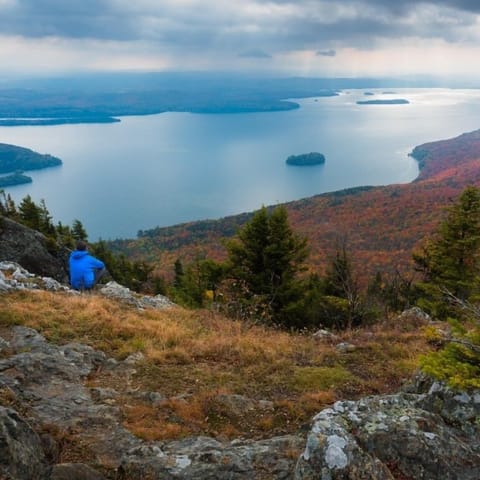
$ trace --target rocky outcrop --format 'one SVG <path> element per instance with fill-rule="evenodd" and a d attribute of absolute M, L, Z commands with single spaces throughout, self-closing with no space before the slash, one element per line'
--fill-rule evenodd
<path fill-rule="evenodd" d="M 4 217 L 0 217 L 0 261 L 5 261 L 16 262 L 29 271 L 40 276 L 44 276 L 53 278 L 58 281 L 64 282 L 68 281 L 67 262 L 68 252 L 64 249 L 59 249 L 55 246 L 49 244 L 48 240 L 40 233 Z"/>
<path fill-rule="evenodd" d="M 296 480 L 320 479 L 325 480 L 358 480 L 362 479 L 377 480 L 410 479 L 439 480 L 472 480 L 480 478 L 480 393 L 457 393 L 437 383 L 433 383 L 422 394 L 417 386 L 414 390 L 418 393 L 401 393 L 396 395 L 369 397 L 356 402 L 350 401 L 336 402 L 333 407 L 322 411 L 315 418 L 307 440 L 306 448 L 297 465 L 295 475 Z"/>
<path fill-rule="evenodd" d="M 301 435 L 282 436 L 259 441 L 247 440 L 225 441 L 207 437 L 195 437 L 169 442 L 147 442 L 135 436 L 122 426 L 122 416 L 117 404 L 120 394 L 111 388 L 87 387 L 84 380 L 96 370 L 116 372 L 128 379 L 141 359 L 118 362 L 87 346 L 75 343 L 59 346 L 50 344 L 36 331 L 22 327 L 14 327 L 9 337 L 0 341 L 0 393 L 7 392 L 11 405 L 22 405 L 22 416 L 12 408 L 0 408 L 0 475 L 13 480 L 28 478 L 43 480 L 86 478 L 100 480 L 104 471 L 120 479 L 139 480 L 144 478 L 239 480 L 247 479 L 346 480 L 439 479 L 472 480 L 480 478 L 480 392 L 456 393 L 438 383 L 419 383 L 407 391 L 394 395 L 368 397 L 358 401 L 340 401 L 316 415 L 306 442 Z M 78 463 L 58 463 L 65 439 L 34 433 L 50 424 L 80 445 L 89 465 Z M 247 415 L 251 408 L 261 408 L 254 402 L 240 395 L 218 399 Z M 154 403 L 166 399 L 160 392 L 135 392 L 131 396 L 146 396 Z"/>
<path fill-rule="evenodd" d="M 74 290 L 50 277 L 40 277 L 30 272 L 15 262 L 5 261 L 0 261 L 0 292 L 5 292 L 15 290 L 44 290 L 56 292 L 62 291 L 79 296 L 80 292 Z M 151 296 L 138 294 L 123 286 L 113 281 L 112 281 L 98 288 L 94 292 L 116 300 L 122 301 L 139 309 L 144 309 L 148 308 L 159 309 L 169 308 L 176 305 L 166 297 L 161 295 Z"/>
<path fill-rule="evenodd" d="M 147 442 L 135 436 L 123 426 L 120 402 L 132 402 L 137 398 L 154 406 L 168 400 L 162 392 L 130 390 L 119 391 L 99 385 L 88 387 L 85 381 L 99 372 L 127 381 L 145 359 L 139 352 L 119 362 L 90 347 L 76 343 L 53 345 L 35 330 L 18 326 L 4 331 L 4 338 L 0 337 L 0 401 L 4 406 L 0 408 L 0 478 L 11 480 L 62 480 L 115 478 L 119 480 L 161 479 L 230 480 L 314 480 L 412 480 L 478 480 L 480 476 L 480 392 L 455 392 L 438 383 L 422 380 L 399 394 L 364 398 L 358 401 L 340 401 L 316 415 L 306 442 L 303 434 L 278 437 L 258 441 L 248 440 L 223 441 L 206 437 L 193 437 L 177 441 Z M 0 291 L 42 288 L 80 295 L 48 277 L 36 277 L 12 262 L 0 262 Z M 237 395 L 218 394 L 216 401 L 241 419 L 256 410 L 273 408 L 272 404 Z M 142 297 L 116 284 L 108 284 L 103 293 L 141 308 L 165 308 L 163 299 L 142 303 Z"/>
<path fill-rule="evenodd" d="M 65 285 L 50 277 L 40 277 L 30 272 L 22 267 L 17 263 L 6 261 L 0 261 L 0 292 L 5 292 L 15 290 L 37 290 L 39 289 L 51 291 L 63 291 L 78 294 Z"/>
<path fill-rule="evenodd" d="M 100 293 L 110 298 L 116 299 L 141 309 L 144 308 L 150 308 L 161 309 L 174 306 L 174 303 L 172 302 L 166 297 L 162 295 L 151 296 L 145 295 L 140 295 L 133 292 L 129 289 L 113 281 L 110 281 L 100 289 Z"/>
<path fill-rule="evenodd" d="M 42 480 L 48 478 L 48 467 L 40 438 L 32 429 L 28 423 L 22 418 L 14 410 L 0 406 L 0 478 L 4 479 L 35 479 Z"/>
<path fill-rule="evenodd" d="M 97 472 L 107 470 L 121 479 L 137 480 L 149 478 L 182 479 L 291 479 L 298 454 L 306 441 L 300 436 L 286 436 L 260 441 L 219 441 L 212 438 L 196 437 L 174 442 L 146 442 L 136 437 L 122 426 L 121 412 L 114 402 L 118 395 L 113 389 L 89 388 L 83 383 L 93 371 L 115 371 L 125 378 L 132 376 L 137 362 L 129 361 L 118 362 L 87 346 L 74 343 L 58 346 L 49 343 L 37 331 L 23 327 L 14 327 L 8 340 L 1 341 L 3 358 L 0 362 L 0 392 L 8 391 L 10 400 L 15 404 L 28 406 L 28 415 L 36 426 L 54 425 L 55 429 L 75 439 L 73 443 L 83 445 L 83 455 L 89 458 L 89 465 L 62 464 L 45 473 L 46 461 L 37 435 L 30 429 L 26 435 L 15 434 L 23 448 L 18 455 L 2 455 L 6 463 L 4 469 L 12 480 L 37 479 L 82 478 L 80 473 L 89 470 L 89 478 L 101 478 Z M 0 430 L 0 446 L 7 444 L 7 427 Z M 22 427 L 19 414 L 9 409 L 7 414 Z M 162 398 L 159 392 L 146 392 L 151 399 Z M 28 465 L 40 474 L 23 474 Z M 223 399 L 243 405 L 244 399 Z"/>
<path fill-rule="evenodd" d="M 294 465 L 296 460 L 294 456 L 305 440 L 295 436 L 284 436 L 261 441 L 246 441 L 220 442 L 214 439 L 206 437 L 196 437 L 161 445 L 149 444 L 131 450 L 123 458 L 119 473 L 121 480 L 150 478 L 173 479 L 218 480 L 245 480 L 249 479 L 268 480 L 292 479 Z"/>

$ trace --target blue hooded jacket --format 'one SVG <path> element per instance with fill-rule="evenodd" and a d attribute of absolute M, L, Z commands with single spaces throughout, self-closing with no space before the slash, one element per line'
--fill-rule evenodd
<path fill-rule="evenodd" d="M 70 278 L 70 283 L 73 288 L 79 290 L 93 288 L 95 281 L 95 270 L 100 270 L 105 268 L 105 264 L 101 261 L 92 256 L 85 250 L 76 250 L 71 253 L 69 258 Z"/>

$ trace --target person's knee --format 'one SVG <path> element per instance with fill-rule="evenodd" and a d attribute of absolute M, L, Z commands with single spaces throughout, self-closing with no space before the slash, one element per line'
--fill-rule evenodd
<path fill-rule="evenodd" d="M 97 269 L 95 272 L 94 281 L 94 285 L 97 284 L 100 279 L 107 273 L 107 269 L 104 267 L 100 269 Z"/>

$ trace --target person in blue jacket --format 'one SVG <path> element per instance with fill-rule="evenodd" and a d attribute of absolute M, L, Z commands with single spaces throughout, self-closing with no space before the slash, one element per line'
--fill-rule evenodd
<path fill-rule="evenodd" d="M 93 288 L 98 281 L 106 272 L 105 264 L 98 259 L 90 255 L 87 250 L 87 244 L 83 241 L 78 241 L 76 245 L 76 250 L 71 253 L 69 259 L 70 281 L 71 287 L 77 290 L 87 290 Z"/>

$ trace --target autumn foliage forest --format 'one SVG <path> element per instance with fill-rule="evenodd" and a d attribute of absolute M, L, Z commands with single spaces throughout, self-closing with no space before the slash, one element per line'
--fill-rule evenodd
<path fill-rule="evenodd" d="M 307 262 L 310 271 L 323 274 L 340 243 L 347 245 L 355 271 L 365 285 L 378 271 L 385 275 L 414 275 L 412 252 L 421 246 L 423 241 L 434 232 L 445 213 L 445 207 L 450 206 L 467 185 L 480 185 L 480 130 L 461 135 L 456 138 L 429 143 L 416 147 L 412 153 L 419 163 L 420 174 L 413 183 L 373 187 L 359 187 L 315 196 L 286 204 L 290 223 L 295 232 L 307 238 L 310 252 Z M 224 239 L 235 235 L 239 228 L 252 218 L 252 214 L 246 213 L 217 220 L 208 220 L 139 232 L 139 238 L 132 240 L 118 240 L 108 245 L 115 251 L 124 253 L 129 257 L 155 263 L 157 273 L 172 279 L 175 261 L 180 258 L 186 263 L 198 258 L 210 258 L 222 261 L 226 256 Z"/>

